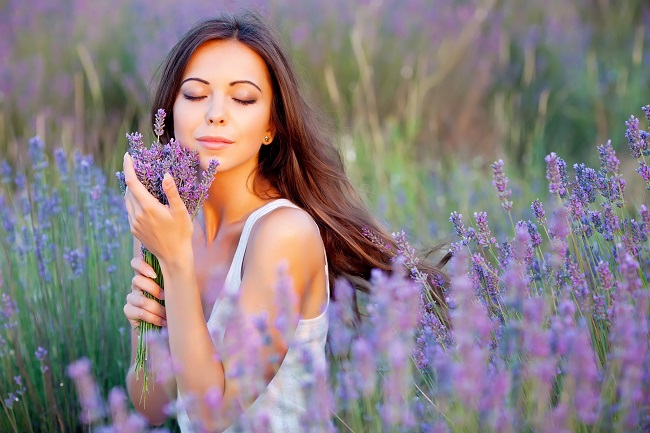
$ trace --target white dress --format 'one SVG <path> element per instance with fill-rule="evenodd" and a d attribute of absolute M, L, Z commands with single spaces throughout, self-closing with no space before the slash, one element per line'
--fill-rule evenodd
<path fill-rule="evenodd" d="M 282 364 L 267 387 L 237 421 L 225 431 L 229 433 L 249 432 L 256 416 L 263 413 L 270 426 L 269 432 L 299 432 L 305 430 L 301 425 L 301 420 L 307 409 L 306 387 L 313 384 L 315 371 L 326 371 L 325 346 L 328 328 L 327 306 L 329 306 L 329 286 L 327 260 L 325 255 L 325 270 L 328 302 L 325 310 L 317 317 L 305 320 L 300 319 Z M 279 199 L 268 203 L 256 210 L 247 218 L 230 268 L 224 283 L 224 296 L 216 301 L 207 324 L 216 348 L 223 340 L 225 327 L 232 304 L 227 301 L 240 290 L 241 274 L 244 255 L 250 233 L 255 222 L 268 213 L 281 207 L 298 207 L 287 199 Z M 177 415 L 177 421 L 183 433 L 194 433 L 186 411 L 183 407 L 180 392 L 178 396 L 179 407 Z M 308 366 L 304 361 L 306 355 L 311 361 Z M 323 428 L 330 431 L 331 425 Z"/>

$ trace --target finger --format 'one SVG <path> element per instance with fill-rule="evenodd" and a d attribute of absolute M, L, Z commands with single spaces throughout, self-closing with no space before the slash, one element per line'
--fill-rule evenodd
<path fill-rule="evenodd" d="M 164 300 L 164 290 L 150 278 L 142 275 L 135 275 L 132 280 L 132 287 L 135 291 L 144 292 L 148 293 L 158 299 Z"/>
<path fill-rule="evenodd" d="M 164 306 L 154 299 L 146 297 L 143 293 L 135 291 L 131 291 L 126 297 L 127 303 L 139 309 L 141 309 L 160 318 L 164 320 L 166 319 L 166 310 Z M 135 317 L 140 319 L 142 317 Z"/>
<path fill-rule="evenodd" d="M 187 210 L 185 205 L 179 194 L 177 187 L 173 178 L 169 173 L 165 173 L 162 185 L 168 201 L 170 209 L 173 214 L 187 214 Z"/>
<path fill-rule="evenodd" d="M 124 156 L 123 168 L 124 172 L 126 186 L 127 190 L 125 191 L 137 201 L 143 203 L 152 200 L 157 201 L 148 191 L 144 185 L 139 180 L 135 171 L 132 158 L 127 152 Z M 128 197 L 126 193 L 124 197 Z"/>
<path fill-rule="evenodd" d="M 123 309 L 125 315 L 131 324 L 133 328 L 139 326 L 141 321 L 153 324 L 157 326 L 163 327 L 167 325 L 167 321 L 163 318 L 159 316 L 141 308 L 135 306 L 127 302 Z"/>
<path fill-rule="evenodd" d="M 157 275 L 153 268 L 141 257 L 134 257 L 131 261 L 131 266 L 134 270 L 136 272 L 140 274 L 148 277 L 155 280 L 157 277 Z"/>

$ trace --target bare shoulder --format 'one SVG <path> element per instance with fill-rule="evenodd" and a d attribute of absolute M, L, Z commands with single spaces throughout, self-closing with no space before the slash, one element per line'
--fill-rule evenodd
<path fill-rule="evenodd" d="M 316 252 L 316 256 L 322 256 L 323 242 L 318 227 L 312 217 L 305 210 L 289 207 L 281 207 L 267 214 L 257 221 L 251 232 L 250 242 L 258 249 L 276 252 L 278 248 L 296 250 L 302 254 L 312 250 Z"/>

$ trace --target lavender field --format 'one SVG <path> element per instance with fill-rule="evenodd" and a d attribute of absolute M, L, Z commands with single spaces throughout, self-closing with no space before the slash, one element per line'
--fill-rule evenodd
<path fill-rule="evenodd" d="M 352 288 L 344 281 L 336 282 L 336 300 L 330 304 L 329 367 L 313 384 L 305 432 L 331 419 L 338 432 L 650 432 L 650 96 L 650 7 L 643 0 L 520 1 L 516 0 L 346 1 L 246 1 L 188 2 L 128 0 L 109 2 L 6 0 L 0 8 L 0 148 L 0 432 L 98 431 L 103 432 L 178 431 L 174 418 L 156 430 L 133 412 L 123 390 L 130 360 L 129 325 L 121 311 L 131 282 L 131 237 L 115 173 L 127 148 L 126 132 L 149 132 L 149 83 L 168 49 L 188 25 L 207 15 L 244 6 L 256 8 L 276 25 L 294 56 L 307 95 L 329 121 L 351 177 L 373 210 L 392 230 L 398 245 L 392 274 L 374 273 L 372 295 L 359 300 L 365 319 L 355 323 Z M 449 280 L 431 278 L 419 272 L 415 248 L 429 249 L 442 241 L 454 256 L 445 268 Z M 428 294 L 434 285 L 443 289 L 449 309 L 441 309 Z M 260 324 L 259 335 L 241 349 L 254 351 L 268 324 Z M 159 346 L 158 371 L 165 371 L 164 339 Z M 385 242 L 365 232 L 382 249 Z"/>

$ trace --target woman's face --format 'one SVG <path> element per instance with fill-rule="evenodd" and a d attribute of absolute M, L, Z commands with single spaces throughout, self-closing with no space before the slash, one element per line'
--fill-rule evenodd
<path fill-rule="evenodd" d="M 270 123 L 272 96 L 272 88 L 266 64 L 260 56 L 247 46 L 239 42 L 230 40 L 205 42 L 192 55 L 183 74 L 181 87 L 173 105 L 173 114 L 175 138 L 185 147 L 198 150 L 203 170 L 207 168 L 209 160 L 215 158 L 221 163 L 217 171 L 240 170 L 247 177 L 257 165 L 259 151 L 262 145 L 272 142 L 274 129 Z"/>

